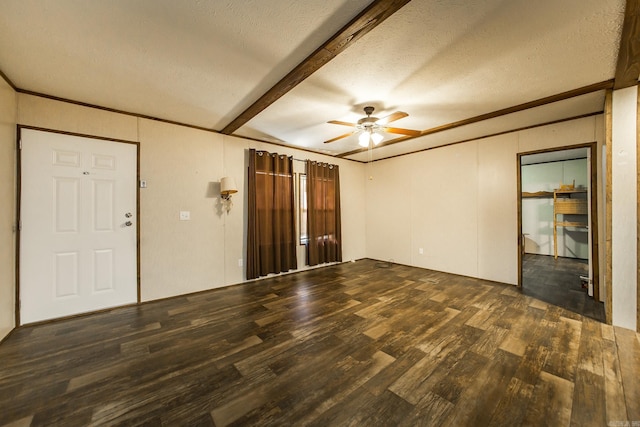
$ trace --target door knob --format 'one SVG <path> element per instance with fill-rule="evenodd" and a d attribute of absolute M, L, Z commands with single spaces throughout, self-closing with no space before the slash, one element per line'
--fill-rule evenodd
<path fill-rule="evenodd" d="M 125 224 L 125 226 L 130 227 L 128 226 L 132 226 L 132 222 L 130 221 L 126 221 Z"/>

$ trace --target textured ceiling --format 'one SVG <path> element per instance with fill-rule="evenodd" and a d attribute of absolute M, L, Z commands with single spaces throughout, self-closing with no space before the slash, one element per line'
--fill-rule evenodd
<path fill-rule="evenodd" d="M 358 152 L 357 134 L 326 145 L 322 142 L 350 131 L 348 127 L 325 123 L 330 120 L 353 122 L 362 117 L 364 105 L 375 105 L 377 118 L 399 110 L 410 114 L 392 125 L 423 131 L 614 79 L 624 15 L 625 0 L 489 0 L 474 2 L 462 0 L 412 0 L 234 132 L 238 135 L 341 156 L 366 161 L 602 111 L 605 92 L 601 90 L 404 141 L 388 143 L 399 135 L 385 134 L 385 146 L 369 152 Z M 222 0 L 198 1 L 153 0 L 3 0 L 0 4 L 0 69 L 19 90 L 34 92 L 220 131 L 369 5 L 370 0 Z"/>

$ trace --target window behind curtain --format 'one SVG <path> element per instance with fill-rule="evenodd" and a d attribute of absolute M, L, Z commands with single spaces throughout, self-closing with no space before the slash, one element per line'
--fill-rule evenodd
<path fill-rule="evenodd" d="M 247 261 L 247 279 L 252 279 L 272 273 L 278 273 L 297 268 L 294 201 L 293 158 L 285 156 L 251 149 L 249 153 L 248 200 Z"/>
<path fill-rule="evenodd" d="M 299 174 L 299 196 L 298 200 L 299 204 L 299 225 L 300 245 L 306 245 L 308 240 L 307 213 L 307 187 L 306 174 Z"/>
<path fill-rule="evenodd" d="M 307 250 L 307 265 L 315 265 L 330 262 L 342 261 L 341 238 L 339 169 L 337 165 L 313 162 L 308 160 L 306 165 L 307 171 L 307 229 L 308 233 Z"/>

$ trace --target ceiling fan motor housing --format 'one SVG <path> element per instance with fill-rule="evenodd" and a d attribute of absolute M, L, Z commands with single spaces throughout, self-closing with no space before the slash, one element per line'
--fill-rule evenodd
<path fill-rule="evenodd" d="M 374 107 L 370 106 L 365 106 L 364 110 L 367 115 L 368 116 L 357 121 L 357 125 L 358 124 L 357 128 L 363 130 L 374 129 L 378 127 L 376 123 L 379 119 L 376 117 L 370 117 L 374 110 Z"/>
<path fill-rule="evenodd" d="M 358 120 L 358 125 L 360 125 L 365 128 L 370 127 L 372 127 L 379 119 L 375 117 L 368 117 Z"/>

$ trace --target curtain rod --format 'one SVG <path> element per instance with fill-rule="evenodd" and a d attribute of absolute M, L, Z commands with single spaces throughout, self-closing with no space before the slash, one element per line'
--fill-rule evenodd
<path fill-rule="evenodd" d="M 308 160 L 304 159 L 299 159 L 292 156 L 290 156 L 293 160 L 301 162 L 305 162 Z M 255 150 L 258 152 L 264 152 L 274 154 L 266 150 Z M 319 162 L 321 163 L 325 163 L 329 164 L 331 163 L 325 162 Z M 277 154 L 276 152 L 275 154 Z M 288 155 L 287 157 L 289 157 Z"/>

